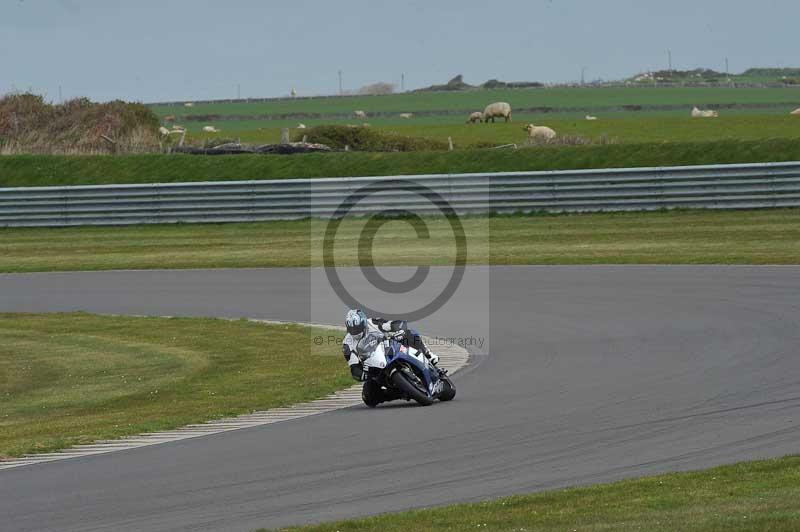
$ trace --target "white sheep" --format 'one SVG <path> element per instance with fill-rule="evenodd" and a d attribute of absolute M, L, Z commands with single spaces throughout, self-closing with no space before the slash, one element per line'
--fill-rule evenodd
<path fill-rule="evenodd" d="M 185 102 L 184 105 L 184 107 L 193 107 L 194 105 L 194 103 L 192 102 Z"/>
<path fill-rule="evenodd" d="M 166 127 L 162 126 L 160 126 L 158 130 L 161 135 L 164 136 L 168 136 L 170 132 Z"/>
<path fill-rule="evenodd" d="M 400 112 L 399 117 L 406 119 L 409 119 L 413 117 L 413 113 L 401 113 Z"/>
<path fill-rule="evenodd" d="M 172 127 L 172 131 L 181 132 L 185 131 L 185 127 L 181 125 L 174 124 Z"/>
<path fill-rule="evenodd" d="M 505 102 L 495 102 L 486 107 L 483 113 L 483 118 L 484 122 L 488 123 L 490 119 L 494 123 L 496 117 L 504 118 L 505 122 L 511 121 L 511 105 Z"/>
<path fill-rule="evenodd" d="M 590 121 L 598 120 L 596 116 L 588 115 L 588 113 L 585 117 L 585 120 Z"/>
<path fill-rule="evenodd" d="M 530 139 L 548 141 L 556 137 L 556 132 L 552 129 L 546 126 L 537 126 L 533 124 L 529 124 L 522 129 L 527 132 Z"/>
<path fill-rule="evenodd" d="M 718 111 L 712 110 L 701 110 L 694 106 L 691 112 L 691 117 L 696 118 L 703 118 L 718 117 L 719 115 Z"/>
<path fill-rule="evenodd" d="M 214 133 L 219 133 L 217 132 L 221 131 L 213 126 L 204 126 L 202 129 L 203 132 Z"/>
<path fill-rule="evenodd" d="M 800 108 L 797 108 L 790 112 L 790 115 L 800 116 Z"/>
<path fill-rule="evenodd" d="M 354 117 L 357 118 L 362 119 L 366 118 L 366 113 L 362 110 L 358 110 L 354 111 Z"/>
<path fill-rule="evenodd" d="M 469 116 L 467 120 L 467 123 L 483 122 L 483 113 L 479 111 L 475 111 L 477 112 L 472 112 Z"/>
<path fill-rule="evenodd" d="M 300 122 L 297 126 L 297 129 L 305 129 L 308 127 L 305 124 L 301 123 Z"/>

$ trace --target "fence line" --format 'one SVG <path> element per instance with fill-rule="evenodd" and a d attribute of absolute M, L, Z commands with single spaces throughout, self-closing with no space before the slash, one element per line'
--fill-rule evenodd
<path fill-rule="evenodd" d="M 453 174 L 400 176 L 112 185 L 0 188 L 0 226 L 58 226 L 257 221 L 339 216 L 344 208 L 352 214 L 366 215 L 402 209 L 421 214 L 436 214 L 449 207 L 456 214 L 534 212 L 620 211 L 683 208 L 763 208 L 800 206 L 800 162 L 779 163 L 555 171 Z"/>

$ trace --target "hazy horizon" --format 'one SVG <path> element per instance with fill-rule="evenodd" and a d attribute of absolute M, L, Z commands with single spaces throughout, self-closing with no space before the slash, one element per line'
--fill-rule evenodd
<path fill-rule="evenodd" d="M 468 83 L 477 84 L 493 78 L 505 81 L 578 82 L 584 67 L 586 80 L 625 78 L 640 72 L 667 68 L 667 50 L 671 51 L 673 68 L 685 70 L 701 67 L 724 71 L 727 56 L 732 74 L 753 67 L 785 67 L 797 64 L 793 36 L 800 9 L 800 3 L 784 0 L 751 3 L 709 0 L 704 3 L 676 0 L 670 3 L 621 0 L 585 5 L 577 0 L 496 1 L 486 8 L 486 2 L 445 0 L 433 3 L 412 0 L 380 6 L 366 0 L 342 0 L 332 3 L 303 0 L 271 4 L 250 0 L 234 2 L 227 6 L 206 0 L 139 1 L 134 4 L 115 0 L 12 0 L 0 5 L 0 93 L 30 90 L 57 102 L 60 88 L 63 100 L 82 95 L 101 101 L 119 98 L 144 102 L 287 96 L 293 87 L 300 96 L 338 93 L 338 70 L 346 90 L 381 81 L 393 83 L 399 91 L 403 73 L 407 90 L 445 82 L 460 73 Z"/>

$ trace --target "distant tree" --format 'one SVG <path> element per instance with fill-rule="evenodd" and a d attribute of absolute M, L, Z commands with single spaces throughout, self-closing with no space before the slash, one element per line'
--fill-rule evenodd
<path fill-rule="evenodd" d="M 378 82 L 376 83 L 370 84 L 363 86 L 358 90 L 358 94 L 363 95 L 381 95 L 392 94 L 396 88 L 393 84 L 384 82 Z"/>

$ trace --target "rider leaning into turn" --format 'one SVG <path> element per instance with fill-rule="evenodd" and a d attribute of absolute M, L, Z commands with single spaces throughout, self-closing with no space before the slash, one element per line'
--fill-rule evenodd
<path fill-rule="evenodd" d="M 343 354 L 350 367 L 351 374 L 355 380 L 361 381 L 366 379 L 366 375 L 363 370 L 363 365 L 356 353 L 357 344 L 363 337 L 365 333 L 375 331 L 385 334 L 396 334 L 396 338 L 405 346 L 409 346 L 423 353 L 430 362 L 435 365 L 438 363 L 438 356 L 432 353 L 424 343 L 417 331 L 409 328 L 406 321 L 398 320 L 386 320 L 382 318 L 368 318 L 362 310 L 354 309 L 347 312 L 345 323 L 348 332 L 343 341 Z"/>

